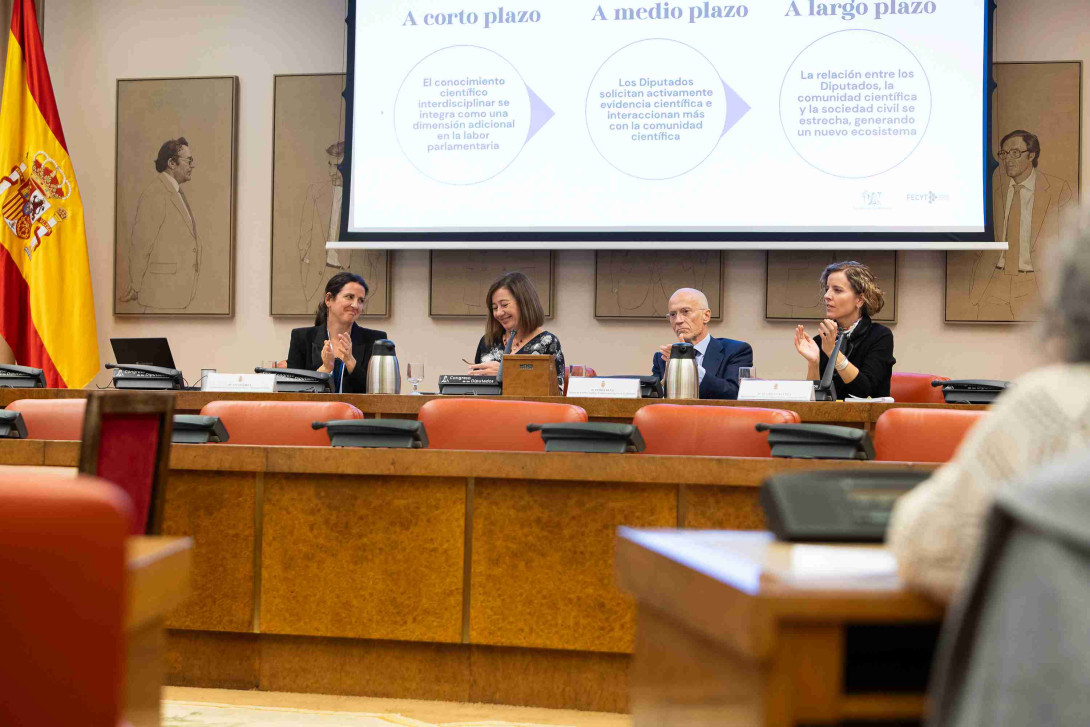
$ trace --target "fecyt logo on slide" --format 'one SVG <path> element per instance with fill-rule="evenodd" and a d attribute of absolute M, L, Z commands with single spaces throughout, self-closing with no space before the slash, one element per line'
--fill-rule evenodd
<path fill-rule="evenodd" d="M 807 46 L 794 60 L 783 81 L 780 97 L 781 122 L 788 141 L 802 158 L 817 169 L 837 177 L 862 178 L 884 173 L 903 162 L 919 145 L 928 126 L 931 112 L 931 91 L 927 76 L 918 60 L 904 44 L 884 34 L 867 30 L 845 30 L 826 35 Z"/>
<path fill-rule="evenodd" d="M 437 181 L 458 185 L 470 185 L 488 180 L 510 165 L 536 131 L 554 114 L 527 86 L 514 66 L 496 52 L 477 46 L 462 45 L 444 48 L 427 56 L 412 69 L 403 81 L 395 103 L 394 128 L 403 153 L 420 172 Z"/>
<path fill-rule="evenodd" d="M 708 158 L 722 136 L 749 110 L 749 106 L 730 89 L 707 58 L 689 45 L 671 39 L 655 38 L 635 42 L 618 50 L 605 61 L 591 81 L 586 104 L 586 123 L 591 140 L 603 157 L 617 169 L 634 177 L 652 180 L 673 178 L 690 171 Z"/>

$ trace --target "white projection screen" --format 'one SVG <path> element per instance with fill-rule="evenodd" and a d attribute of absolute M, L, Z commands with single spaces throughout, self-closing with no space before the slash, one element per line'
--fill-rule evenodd
<path fill-rule="evenodd" d="M 781 0 L 726 4 L 689 0 L 635 4 L 532 0 L 492 5 L 433 0 L 349 2 L 346 149 L 340 244 L 345 247 L 444 248 L 473 247 L 617 248 L 846 247 L 955 249 L 996 245 L 986 211 L 993 161 L 988 147 L 992 20 L 987 0 L 892 0 L 839 3 Z"/>

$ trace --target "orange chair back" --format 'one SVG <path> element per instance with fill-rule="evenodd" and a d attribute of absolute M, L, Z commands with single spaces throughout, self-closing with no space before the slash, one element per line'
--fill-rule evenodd
<path fill-rule="evenodd" d="M 125 559 L 126 540 L 132 515 L 127 497 L 115 487 L 93 477 L 13 472 L 0 474 L 0 602 L 3 614 L 0 618 L 0 725 L 80 725 L 114 727 L 119 724 L 124 667 Z"/>
<path fill-rule="evenodd" d="M 898 403 L 945 403 L 941 387 L 931 387 L 932 380 L 950 381 L 948 377 L 916 373 L 896 372 L 892 374 L 890 389 L 890 396 Z"/>
<path fill-rule="evenodd" d="M 587 422 L 587 414 L 583 408 L 567 404 L 463 398 L 429 400 L 420 408 L 418 419 L 423 423 L 432 449 L 492 450 L 515 451 L 544 451 L 545 445 L 539 432 L 526 432 L 526 424 L 534 423 Z"/>
<path fill-rule="evenodd" d="M 85 399 L 79 399 L 22 399 L 11 402 L 5 409 L 21 412 L 27 428 L 27 437 L 31 439 L 66 440 L 80 441 L 86 404 Z"/>
<path fill-rule="evenodd" d="M 766 457 L 771 455 L 767 432 L 756 432 L 755 425 L 759 423 L 783 424 L 800 423 L 800 417 L 796 412 L 789 410 L 745 407 L 655 404 L 646 406 L 638 410 L 633 420 L 645 442 L 645 454 Z"/>
<path fill-rule="evenodd" d="M 949 461 L 966 434 L 987 412 L 902 407 L 887 410 L 876 421 L 874 434 L 875 458 L 879 460 L 941 463 Z"/>
<path fill-rule="evenodd" d="M 363 415 L 359 409 L 347 403 L 334 401 L 318 402 L 224 401 L 212 401 L 201 409 L 201 414 L 220 418 L 228 433 L 228 444 L 251 445 L 330 446 L 327 430 L 314 430 L 310 425 L 315 421 L 362 419 Z"/>

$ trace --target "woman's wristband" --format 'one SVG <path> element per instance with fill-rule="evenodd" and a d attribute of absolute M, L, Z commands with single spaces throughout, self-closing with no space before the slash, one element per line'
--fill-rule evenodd
<path fill-rule="evenodd" d="M 841 353 L 839 353 L 835 368 L 836 371 L 842 371 L 847 368 L 850 363 L 846 356 Z"/>

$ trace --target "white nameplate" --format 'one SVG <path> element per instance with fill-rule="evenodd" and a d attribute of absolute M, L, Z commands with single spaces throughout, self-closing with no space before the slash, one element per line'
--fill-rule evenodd
<path fill-rule="evenodd" d="M 814 401 L 814 386 L 812 381 L 806 380 L 782 380 L 742 379 L 740 382 L 738 400 L 759 401 Z"/>
<path fill-rule="evenodd" d="M 635 378 L 628 379 L 622 378 L 617 379 L 593 377 L 570 377 L 568 383 L 567 396 L 574 397 L 623 398 L 640 398 L 640 380 Z"/>
<path fill-rule="evenodd" d="M 271 393 L 276 392 L 276 376 L 272 374 L 242 374 L 220 373 L 208 373 L 205 378 L 203 386 L 203 391 L 222 392 L 258 392 Z"/>

